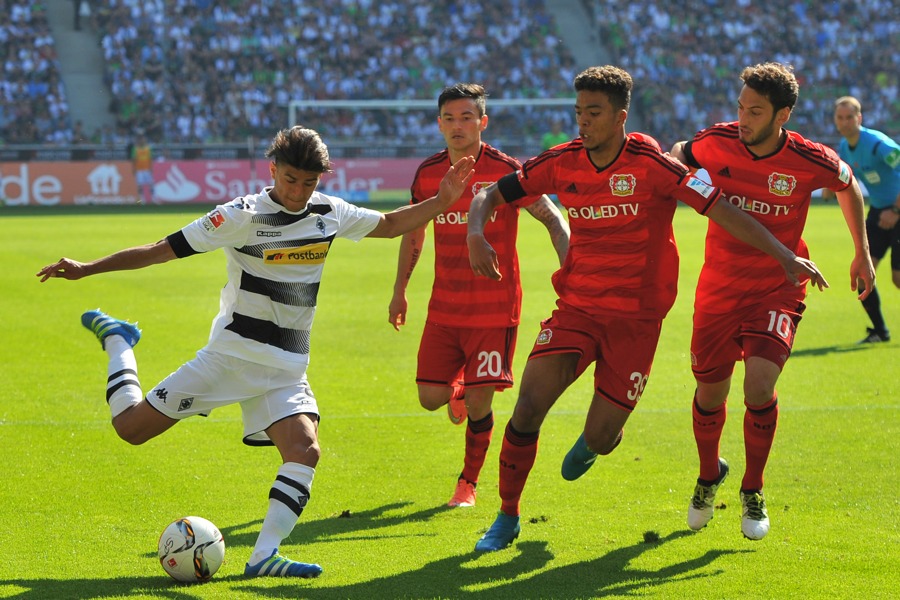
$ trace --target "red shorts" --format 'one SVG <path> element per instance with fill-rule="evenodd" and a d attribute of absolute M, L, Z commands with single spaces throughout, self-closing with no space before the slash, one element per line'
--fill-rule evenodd
<path fill-rule="evenodd" d="M 647 382 L 661 331 L 662 320 L 629 319 L 618 317 L 599 317 L 564 309 L 556 309 L 550 318 L 542 322 L 542 328 L 528 359 L 552 354 L 577 353 L 580 357 L 576 373 L 576 378 L 582 374 L 591 363 L 595 363 L 594 386 L 597 394 L 623 409 L 632 411 L 639 400 Z"/>
<path fill-rule="evenodd" d="M 728 313 L 717 314 L 695 311 L 691 353 L 692 370 L 697 380 L 706 383 L 717 383 L 731 376 L 736 362 L 752 356 L 766 359 L 783 368 L 791 352 L 797 327 L 806 305 L 796 300 L 780 300 L 774 299 L 770 303 L 747 306 Z"/>
<path fill-rule="evenodd" d="M 421 385 L 451 386 L 462 382 L 467 387 L 494 386 L 497 391 L 513 386 L 512 365 L 516 343 L 517 327 L 499 328 L 468 328 L 450 327 L 426 322 L 419 349 L 416 382 Z"/>

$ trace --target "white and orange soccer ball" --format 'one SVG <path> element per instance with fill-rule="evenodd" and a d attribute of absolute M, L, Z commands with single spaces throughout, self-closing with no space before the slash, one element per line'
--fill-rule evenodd
<path fill-rule="evenodd" d="M 209 580 L 217 571 L 223 563 L 225 552 L 225 544 L 222 534 L 214 524 L 203 518 L 195 516 L 188 516 L 170 523 L 161 534 L 158 544 L 158 556 L 163 569 L 172 577 L 180 582 L 201 582 Z"/>

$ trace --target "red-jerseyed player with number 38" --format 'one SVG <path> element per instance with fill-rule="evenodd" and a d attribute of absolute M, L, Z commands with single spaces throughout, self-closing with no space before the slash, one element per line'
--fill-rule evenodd
<path fill-rule="evenodd" d="M 743 425 L 746 465 L 740 488 L 742 507 L 742 532 L 747 539 L 760 540 L 769 532 L 769 520 L 763 491 L 763 473 L 775 435 L 779 405 L 774 387 L 790 354 L 798 322 L 804 309 L 805 287 L 786 284 L 776 261 L 730 235 L 715 223 L 709 223 L 704 262 L 696 292 L 691 358 L 697 386 L 693 404 L 693 429 L 700 460 L 700 473 L 688 510 L 688 525 L 698 531 L 713 518 L 715 494 L 730 470 L 718 452 L 726 414 L 726 401 L 736 360 L 744 360 L 744 401 L 746 408 Z M 697 133 L 691 141 L 677 143 L 670 153 L 693 168 L 706 168 L 713 184 L 725 190 L 729 201 L 751 215 L 797 255 L 809 257 L 806 244 L 801 238 L 813 191 L 820 188 L 835 190 L 856 250 L 850 269 L 851 289 L 856 290 L 858 277 L 866 287 L 859 299 L 864 299 L 873 288 L 875 276 L 865 233 L 863 198 L 850 168 L 830 149 L 783 128 L 798 98 L 799 87 L 791 69 L 776 62 L 747 67 L 740 76 L 744 84 L 738 100 L 738 121 L 718 124 Z"/>
<path fill-rule="evenodd" d="M 695 178 L 684 165 L 663 153 L 654 139 L 642 134 L 624 132 L 632 86 L 631 76 L 622 69 L 610 66 L 590 68 L 575 77 L 575 111 L 580 137 L 527 161 L 517 173 L 508 174 L 474 197 L 469 209 L 468 244 L 474 273 L 498 279 L 497 255 L 483 235 L 485 224 L 495 208 L 543 193 L 555 193 L 568 212 L 571 238 L 564 265 L 552 277 L 558 298 L 556 311 L 543 324 L 524 371 L 517 402 L 504 434 L 500 455 L 501 513 L 475 547 L 475 551 L 494 551 L 508 546 L 520 534 L 519 500 L 536 457 L 540 426 L 555 401 L 594 362 L 594 389 L 583 432 L 563 461 L 562 474 L 567 481 L 577 479 L 593 464 L 598 454 L 609 454 L 621 441 L 623 427 L 640 398 L 648 379 L 664 317 L 673 304 L 677 291 L 678 261 L 672 222 L 678 200 L 710 218 L 732 233 L 777 258 L 791 281 L 823 281 L 815 265 L 791 252 L 755 220 L 723 199 L 722 191 Z"/>

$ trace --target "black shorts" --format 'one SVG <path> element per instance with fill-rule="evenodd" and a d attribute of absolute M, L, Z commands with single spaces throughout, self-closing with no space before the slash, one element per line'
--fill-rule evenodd
<path fill-rule="evenodd" d="M 892 270 L 896 271 L 900 270 L 900 220 L 891 231 L 883 229 L 878 226 L 880 213 L 891 208 L 878 209 L 880 208 L 871 207 L 866 220 L 866 231 L 869 244 L 871 257 L 880 261 L 884 258 L 889 250 L 891 250 L 891 266 Z"/>

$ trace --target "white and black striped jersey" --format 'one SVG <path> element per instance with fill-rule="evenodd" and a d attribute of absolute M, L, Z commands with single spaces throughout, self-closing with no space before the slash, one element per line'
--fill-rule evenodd
<path fill-rule="evenodd" d="M 220 248 L 226 252 L 228 281 L 221 293 L 219 313 L 213 322 L 207 349 L 256 363 L 288 369 L 305 368 L 309 361 L 310 335 L 324 264 L 334 238 L 344 238 L 359 241 L 375 228 L 381 217 L 380 212 L 356 206 L 336 197 L 314 192 L 305 209 L 296 213 L 288 211 L 269 197 L 269 187 L 262 192 L 238 198 L 215 209 L 167 238 L 179 258 Z"/>

